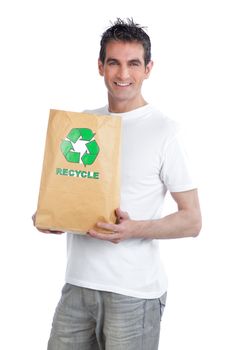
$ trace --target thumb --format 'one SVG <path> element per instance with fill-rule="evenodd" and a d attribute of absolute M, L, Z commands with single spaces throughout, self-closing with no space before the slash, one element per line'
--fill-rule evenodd
<path fill-rule="evenodd" d="M 117 208 L 116 211 L 117 220 L 119 221 L 131 219 L 130 218 L 128 213 L 123 211 L 119 208 Z"/>

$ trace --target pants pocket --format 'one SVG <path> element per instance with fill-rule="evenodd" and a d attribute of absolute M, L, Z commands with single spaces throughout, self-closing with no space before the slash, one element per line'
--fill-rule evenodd
<path fill-rule="evenodd" d="M 160 320 L 162 320 L 162 318 L 166 304 L 167 294 L 167 292 L 166 292 L 159 298 L 160 308 Z"/>

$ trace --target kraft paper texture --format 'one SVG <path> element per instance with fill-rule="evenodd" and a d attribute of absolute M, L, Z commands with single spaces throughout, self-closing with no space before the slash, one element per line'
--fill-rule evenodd
<path fill-rule="evenodd" d="M 115 211 L 120 205 L 120 162 L 121 140 L 121 116 L 99 116 L 91 114 L 56 110 L 50 110 L 41 180 L 35 224 L 37 228 L 66 231 L 76 233 L 84 234 L 91 228 L 97 229 L 95 225 L 98 221 L 116 223 Z"/>

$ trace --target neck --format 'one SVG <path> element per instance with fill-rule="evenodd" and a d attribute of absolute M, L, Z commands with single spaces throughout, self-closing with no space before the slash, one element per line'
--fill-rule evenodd
<path fill-rule="evenodd" d="M 138 108 L 142 107 L 147 104 L 147 103 L 142 96 L 136 101 L 120 101 L 112 100 L 110 96 L 108 96 L 109 110 L 109 112 L 114 113 L 123 113 L 131 111 Z"/>

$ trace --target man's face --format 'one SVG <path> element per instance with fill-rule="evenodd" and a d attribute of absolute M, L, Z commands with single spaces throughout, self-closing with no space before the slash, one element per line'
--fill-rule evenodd
<path fill-rule="evenodd" d="M 112 41 L 106 45 L 106 56 L 104 64 L 99 60 L 98 64 L 100 75 L 104 77 L 106 86 L 108 91 L 109 103 L 128 105 L 131 109 L 138 108 L 142 103 L 141 87 L 143 82 L 149 75 L 153 65 L 152 61 L 145 66 L 144 59 L 144 49 L 141 43 L 134 42 Z"/>

